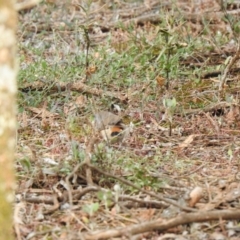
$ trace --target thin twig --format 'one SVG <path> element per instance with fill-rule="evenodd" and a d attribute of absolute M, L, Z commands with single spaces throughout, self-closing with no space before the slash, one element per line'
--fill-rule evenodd
<path fill-rule="evenodd" d="M 92 87 L 89 86 L 83 83 L 83 79 L 79 80 L 78 80 L 74 83 L 58 82 L 54 82 L 50 84 L 49 83 L 47 89 L 46 86 L 46 82 L 36 81 L 33 83 L 25 84 L 23 87 L 19 86 L 19 90 L 24 92 L 33 91 L 54 91 L 56 92 L 69 90 L 78 92 L 85 93 L 97 96 L 104 96 L 112 98 L 115 98 L 123 102 L 127 100 L 127 96 L 124 96 L 116 92 L 112 92 Z"/>
<path fill-rule="evenodd" d="M 181 178 L 192 175 L 192 174 L 197 172 L 198 171 L 206 165 L 210 163 L 207 162 L 205 163 L 204 163 L 198 167 L 194 170 L 188 173 L 184 174 L 180 176 L 177 177 L 180 178 Z"/>
<path fill-rule="evenodd" d="M 85 161 L 84 162 L 87 167 L 86 172 L 86 174 L 87 184 L 91 186 L 93 185 L 92 174 L 92 172 L 91 167 L 89 167 L 91 164 L 91 155 L 92 155 L 94 150 L 94 146 L 97 140 L 97 137 L 93 136 L 92 136 L 87 146 L 86 151 Z"/>
<path fill-rule="evenodd" d="M 93 191 L 95 192 L 101 190 L 101 188 L 96 186 L 89 186 L 85 188 L 79 191 L 80 190 L 75 191 L 77 190 L 73 191 L 73 200 L 75 201 L 79 200 L 85 195 L 90 192 L 94 192 Z"/>
<path fill-rule="evenodd" d="M 86 51 L 85 66 L 85 81 L 89 80 L 88 79 L 88 75 L 89 61 L 89 54 L 90 42 L 89 33 L 89 29 L 84 26 L 83 25 L 84 34 L 86 42 Z"/>
<path fill-rule="evenodd" d="M 226 67 L 222 76 L 220 80 L 219 88 L 219 92 L 221 93 L 226 82 L 227 75 L 235 63 L 239 58 L 240 52 L 240 38 L 238 41 L 238 45 L 236 53 L 234 56 L 235 57 L 232 57 Z"/>
<path fill-rule="evenodd" d="M 66 182 L 68 186 L 67 193 L 68 191 L 68 198 L 70 206 L 72 206 L 73 200 L 72 194 L 72 190 L 70 180 L 76 173 L 80 168 L 82 166 L 86 163 L 85 162 L 81 162 L 83 163 L 80 163 L 76 166 L 75 167 L 73 171 L 66 177 Z"/>
<path fill-rule="evenodd" d="M 53 199 L 53 203 L 54 203 L 52 207 L 44 211 L 43 214 L 48 215 L 46 214 L 50 214 L 54 212 L 59 209 L 60 205 L 59 201 L 58 200 L 56 195 L 54 195 Z"/>

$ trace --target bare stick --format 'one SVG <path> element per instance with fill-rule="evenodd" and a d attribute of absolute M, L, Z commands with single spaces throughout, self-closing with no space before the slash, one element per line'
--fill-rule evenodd
<path fill-rule="evenodd" d="M 89 86 L 85 84 L 80 80 L 79 80 L 74 83 L 57 82 L 53 82 L 47 85 L 47 87 L 46 88 L 46 83 L 41 81 L 36 81 L 33 83 L 25 84 L 23 87 L 19 87 L 20 90 L 24 92 L 31 91 L 29 90 L 36 91 L 55 91 L 53 92 L 70 90 L 79 92 L 84 93 L 86 93 L 97 96 L 104 96 L 112 98 L 115 98 L 121 101 L 125 101 L 127 100 L 127 96 L 122 95 L 116 92 L 112 92 L 92 87 Z"/>
<path fill-rule="evenodd" d="M 86 163 L 85 162 L 81 162 L 83 163 L 80 163 L 76 166 L 75 167 L 73 171 L 66 177 L 66 182 L 68 186 L 67 193 L 68 191 L 68 197 L 69 203 L 72 207 L 73 200 L 72 195 L 72 190 L 70 180 L 76 173 L 80 168 L 82 166 Z"/>
<path fill-rule="evenodd" d="M 84 161 L 87 168 L 86 169 L 86 177 L 88 185 L 93 185 L 92 175 L 91 166 L 90 168 L 91 164 L 91 155 L 93 154 L 94 148 L 94 144 L 96 143 L 97 139 L 97 137 L 93 136 L 92 136 L 87 146 L 86 150 L 86 154 L 85 161 Z"/>
<path fill-rule="evenodd" d="M 162 218 L 131 226 L 122 228 L 112 229 L 105 231 L 99 231 L 84 235 L 84 239 L 88 240 L 101 239 L 110 239 L 115 237 L 124 236 L 129 236 L 137 234 L 151 231 L 155 230 L 162 231 L 166 230 L 170 228 L 176 227 L 180 225 L 187 224 L 195 222 L 202 222 L 216 220 L 229 220 L 240 219 L 240 210 L 233 209 L 235 210 L 227 210 L 205 211 L 201 211 L 194 213 L 184 213 L 174 218 L 167 220 L 163 220 Z"/>
<path fill-rule="evenodd" d="M 80 200 L 83 196 L 90 192 L 95 192 L 101 190 L 101 188 L 96 186 L 89 186 L 85 188 L 79 191 L 80 190 L 75 191 L 77 190 L 73 191 L 73 200 L 76 201 Z"/>

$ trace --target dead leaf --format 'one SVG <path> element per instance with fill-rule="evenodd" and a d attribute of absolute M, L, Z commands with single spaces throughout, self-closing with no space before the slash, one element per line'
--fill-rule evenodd
<path fill-rule="evenodd" d="M 137 213 L 139 219 L 141 219 L 143 221 L 148 221 L 152 219 L 156 211 L 156 209 L 143 209 L 141 210 L 140 210 L 138 214 Z"/>
<path fill-rule="evenodd" d="M 47 110 L 43 108 L 27 107 L 27 109 L 36 114 L 41 118 L 42 118 L 42 116 L 50 118 L 51 117 L 57 117 L 60 115 L 56 113 L 52 113 Z"/>
<path fill-rule="evenodd" d="M 78 107 L 80 107 L 84 106 L 84 105 L 86 101 L 85 97 L 82 95 L 81 95 L 77 97 L 75 102 Z"/>
<path fill-rule="evenodd" d="M 76 110 L 85 106 L 86 100 L 85 96 L 81 95 L 77 97 L 74 102 L 69 102 L 71 103 L 64 104 L 64 112 L 67 116 L 70 113 L 75 111 Z"/>
<path fill-rule="evenodd" d="M 230 111 L 227 113 L 226 118 L 226 119 L 229 124 L 235 122 L 238 118 L 240 114 L 240 111 L 238 106 L 231 106 Z"/>
<path fill-rule="evenodd" d="M 233 189 L 226 194 L 225 199 L 227 202 L 231 202 L 237 199 L 239 199 L 240 195 L 240 189 L 238 188 L 234 189 Z"/>
<path fill-rule="evenodd" d="M 86 71 L 86 74 L 89 76 L 96 72 L 97 68 L 96 66 L 89 66 Z"/>
<path fill-rule="evenodd" d="M 198 187 L 196 187 L 191 191 L 189 197 L 190 195 L 189 205 L 190 207 L 194 207 L 199 201 L 203 196 L 203 190 L 202 188 L 197 186 Z"/>
<path fill-rule="evenodd" d="M 165 85 L 166 79 L 160 76 L 157 76 L 156 79 L 157 83 L 159 87 L 164 87 Z"/>
<path fill-rule="evenodd" d="M 193 134 L 189 136 L 180 144 L 179 143 L 179 148 L 182 149 L 183 149 L 189 146 L 193 141 L 196 136 L 198 136 L 198 134 Z"/>

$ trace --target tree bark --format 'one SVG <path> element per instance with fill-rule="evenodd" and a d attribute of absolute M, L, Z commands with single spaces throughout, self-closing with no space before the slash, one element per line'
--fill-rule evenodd
<path fill-rule="evenodd" d="M 17 23 L 17 15 L 15 9 L 15 0 L 0 0 L 0 239 L 4 239 L 9 240 L 14 239 L 13 232 L 13 206 L 15 182 L 14 173 L 14 154 L 16 142 L 16 94 L 17 90 L 16 83 L 17 68 L 16 59 L 16 37 L 15 35 Z"/>

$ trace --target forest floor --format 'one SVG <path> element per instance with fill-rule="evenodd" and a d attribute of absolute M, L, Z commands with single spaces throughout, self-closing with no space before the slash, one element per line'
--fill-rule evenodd
<path fill-rule="evenodd" d="M 19 10 L 18 45 L 20 66 L 19 77 L 18 146 L 16 160 L 17 186 L 14 225 L 16 239 L 175 239 L 179 240 L 192 239 L 234 240 L 240 237 L 240 181 L 240 107 L 239 103 L 240 83 L 240 27 L 239 23 L 240 5 L 237 1 L 222 1 L 209 0 L 195 1 L 185 0 L 173 1 L 145 0 L 107 1 L 47 0 L 27 9 Z M 105 142 L 92 126 L 94 111 L 113 111 L 113 107 L 117 109 L 124 123 L 130 130 L 121 142 Z"/>

